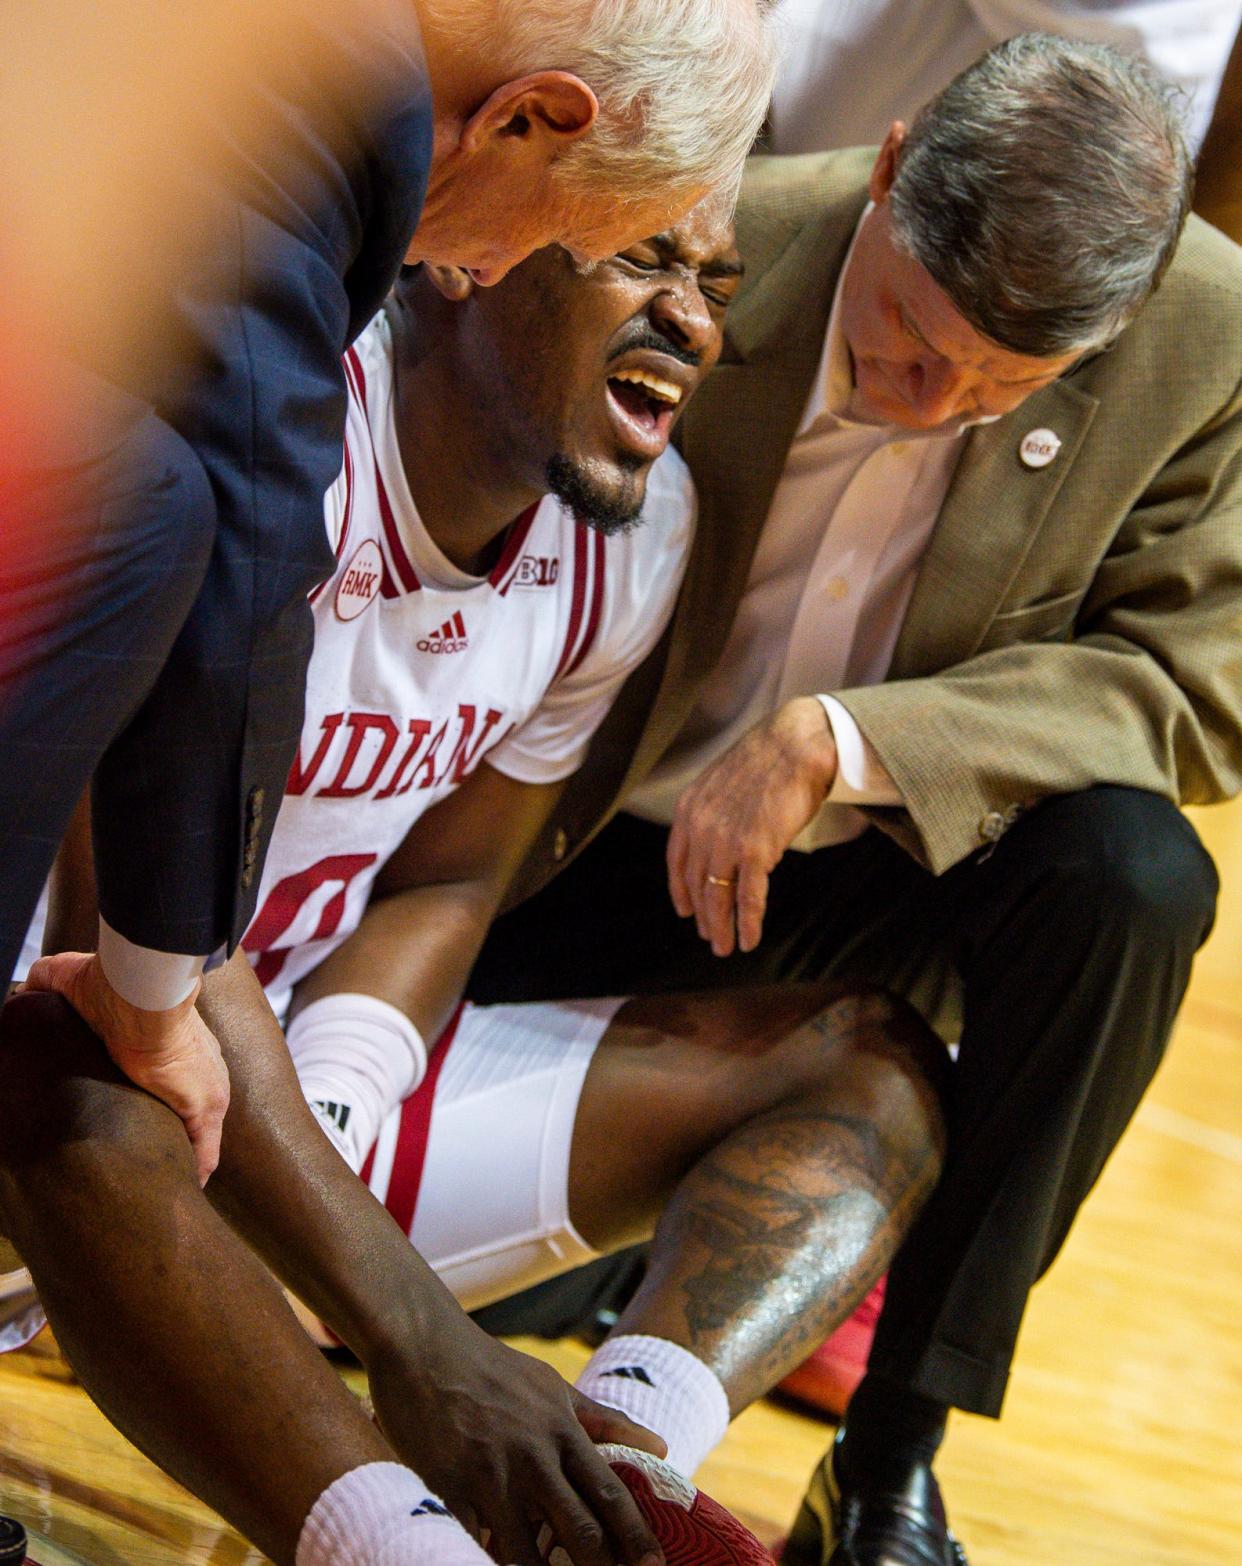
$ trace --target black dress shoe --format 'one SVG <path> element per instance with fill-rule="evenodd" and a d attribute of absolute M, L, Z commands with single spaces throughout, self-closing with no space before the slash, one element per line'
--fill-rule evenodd
<path fill-rule="evenodd" d="M 964 1551 L 948 1527 L 940 1491 L 929 1464 L 914 1461 L 901 1470 L 895 1466 L 872 1483 L 840 1483 L 836 1471 L 841 1434 L 815 1472 L 781 1558 L 782 1566 L 968 1566 Z"/>

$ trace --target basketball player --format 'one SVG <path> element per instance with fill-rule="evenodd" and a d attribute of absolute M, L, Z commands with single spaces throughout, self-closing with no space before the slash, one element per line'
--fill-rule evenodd
<path fill-rule="evenodd" d="M 407 278 L 347 361 L 351 388 L 346 467 L 327 504 L 338 569 L 315 599 L 316 635 L 303 736 L 246 947 L 280 1012 L 298 980 L 288 1039 L 305 1091 L 339 1149 L 348 1156 L 465 1301 L 474 1304 L 660 1226 L 649 1280 L 582 1382 L 595 1399 L 629 1411 L 668 1443 L 671 1468 L 634 1453 L 616 1457 L 663 1543 L 662 1506 L 687 1505 L 700 1528 L 723 1527 L 736 1560 L 758 1551 L 685 1482 L 736 1411 L 766 1389 L 851 1307 L 880 1270 L 935 1179 L 939 1156 L 938 1105 L 921 1067 L 938 1066 L 920 1022 L 883 996 L 811 989 L 721 997 L 481 1010 L 457 1006 L 470 963 L 512 873 L 628 669 L 660 637 L 692 532 L 692 495 L 678 456 L 663 453 L 674 418 L 720 352 L 722 314 L 741 268 L 716 218 L 700 210 L 669 233 L 584 270 L 560 250 L 544 251 L 486 293 L 456 268 L 427 268 Z M 222 1040 L 261 1026 L 237 965 L 208 982 L 207 1013 Z M 443 1402 L 394 1395 L 373 1381 L 379 1418 L 398 1450 L 447 1414 Z M 422 1437 L 418 1470 L 460 1515 L 470 1516 L 470 1485 L 435 1466 Z M 531 1558 L 530 1540 L 516 1533 L 494 1543 L 506 1560 Z M 651 524 L 638 526 L 650 470 Z"/>
<path fill-rule="evenodd" d="M 314 600 L 316 629 L 303 734 L 245 946 L 286 1033 L 301 1084 L 329 1136 L 465 1306 L 472 1308 L 657 1230 L 649 1278 L 579 1384 L 663 1437 L 672 1469 L 687 1479 L 739 1409 L 768 1389 L 851 1310 L 881 1270 L 937 1175 L 938 1110 L 931 1086 L 941 1053 L 914 1015 L 883 995 L 814 988 L 484 1009 L 459 1003 L 471 964 L 512 876 L 624 679 L 665 628 L 693 529 L 693 494 L 680 456 L 665 449 L 674 420 L 720 352 L 723 313 L 740 271 L 729 234 L 702 209 L 674 229 L 583 271 L 560 249 L 545 250 L 487 293 L 457 268 L 428 268 L 408 279 L 346 359 L 351 387 L 346 466 L 326 506 L 339 568 Z"/>

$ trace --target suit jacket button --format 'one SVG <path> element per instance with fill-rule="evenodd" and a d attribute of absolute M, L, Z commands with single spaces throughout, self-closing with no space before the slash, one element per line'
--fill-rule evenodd
<path fill-rule="evenodd" d="M 552 851 L 553 858 L 557 863 L 561 863 L 567 855 L 569 847 L 569 840 L 567 834 L 563 828 L 558 828 L 554 837 Z"/>
<path fill-rule="evenodd" d="M 989 811 L 981 819 L 979 823 L 979 836 L 985 842 L 996 842 L 1004 832 L 1008 824 L 1003 814 L 997 811 Z"/>

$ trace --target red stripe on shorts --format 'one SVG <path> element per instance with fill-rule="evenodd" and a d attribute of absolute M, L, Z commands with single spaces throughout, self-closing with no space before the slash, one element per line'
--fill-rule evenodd
<path fill-rule="evenodd" d="M 385 1202 L 386 1209 L 407 1235 L 411 1233 L 426 1155 L 437 1081 L 447 1055 L 458 1030 L 464 1003 L 460 1003 L 430 1052 L 426 1073 L 418 1088 L 403 1105 L 392 1171 Z M 373 1153 L 362 1170 L 362 1179 L 369 1182 Z"/>

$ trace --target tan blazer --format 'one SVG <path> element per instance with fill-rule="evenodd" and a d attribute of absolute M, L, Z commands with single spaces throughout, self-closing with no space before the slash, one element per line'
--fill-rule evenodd
<path fill-rule="evenodd" d="M 880 686 L 838 691 L 901 789 L 908 808 L 872 810 L 872 819 L 938 873 L 1004 830 L 1020 809 L 1045 796 L 1111 781 L 1189 802 L 1217 801 L 1242 783 L 1242 250 L 1193 217 L 1166 280 L 1117 343 L 997 422 L 974 430 L 965 446 L 922 565 L 888 679 Z M 725 354 L 687 412 L 681 442 L 701 496 L 700 532 L 674 620 L 661 646 L 632 677 L 531 859 L 522 890 L 530 890 L 594 832 L 669 745 L 724 645 L 762 526 L 817 369 L 839 268 L 864 205 L 871 152 L 753 160 L 739 209 L 738 236 L 748 275 L 728 317 Z M 1042 469 L 1023 466 L 1018 448 L 1025 433 L 1051 428 L 1063 443 L 1055 460 Z"/>

